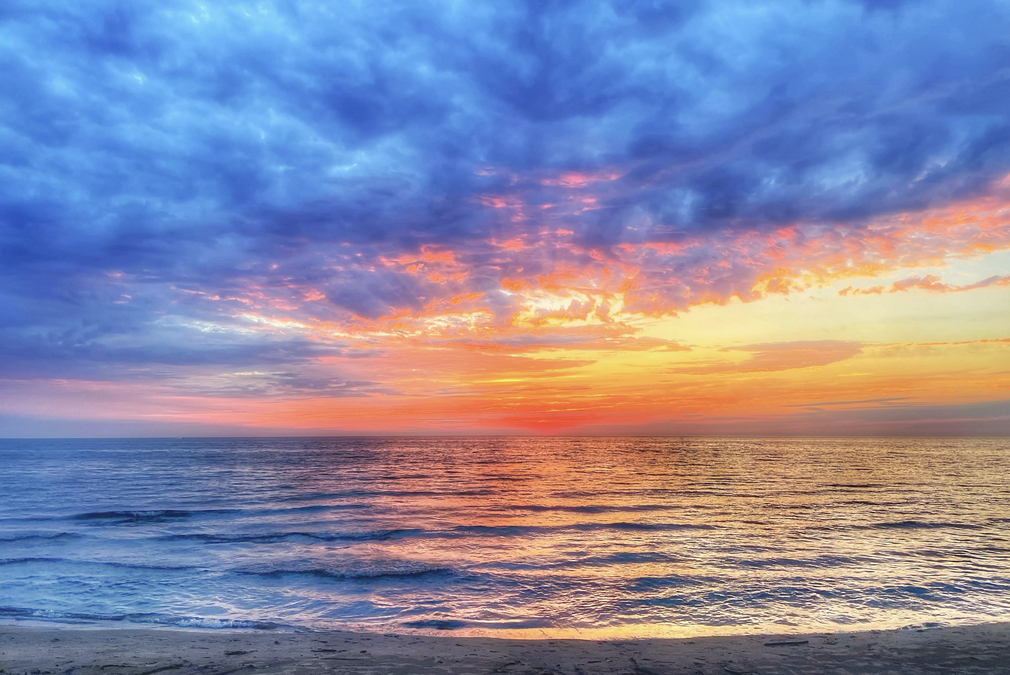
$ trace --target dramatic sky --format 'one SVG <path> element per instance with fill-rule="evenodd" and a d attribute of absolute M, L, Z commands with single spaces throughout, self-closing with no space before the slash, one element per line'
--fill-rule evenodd
<path fill-rule="evenodd" d="M 0 436 L 376 433 L 1010 434 L 1010 4 L 1002 0 L 425 1 L 2 0 L 0 9 Z"/>

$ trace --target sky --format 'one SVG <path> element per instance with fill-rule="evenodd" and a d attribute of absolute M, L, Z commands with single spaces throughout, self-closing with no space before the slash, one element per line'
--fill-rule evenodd
<path fill-rule="evenodd" d="M 1007 435 L 1010 424 L 1010 4 L 999 0 L 781 0 L 411 2 L 4 0 L 0 13 L 0 436 L 105 436 L 411 434 Z"/>

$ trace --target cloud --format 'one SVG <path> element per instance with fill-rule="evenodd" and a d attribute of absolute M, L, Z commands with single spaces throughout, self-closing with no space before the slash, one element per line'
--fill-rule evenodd
<path fill-rule="evenodd" d="M 942 293 L 961 292 L 996 286 L 997 287 L 1010 286 L 1010 275 L 993 275 L 972 284 L 958 285 L 945 284 L 940 276 L 929 274 L 914 276 L 894 281 L 886 292 L 883 284 L 864 288 L 849 286 L 837 292 L 839 296 L 857 295 L 879 295 L 885 292 L 889 293 L 906 292 L 914 289 L 923 290 L 933 293 Z"/>
<path fill-rule="evenodd" d="M 993 286 L 1005 286 L 1010 285 L 1010 275 L 1004 276 L 994 275 L 975 283 L 966 285 L 950 285 L 942 282 L 939 276 L 927 274 L 921 277 L 911 277 L 894 282 L 889 292 L 907 291 L 911 289 L 919 289 L 937 293 L 960 292 Z"/>
<path fill-rule="evenodd" d="M 904 405 L 906 404 L 901 402 L 909 401 L 909 397 L 885 397 L 881 398 L 851 400 L 829 401 L 821 401 L 799 404 L 791 404 L 784 406 L 788 408 L 795 407 L 800 407 L 814 409 L 831 406 L 864 406 L 867 404 L 874 404 L 868 407 L 877 408 L 880 404 L 891 405 L 895 404 Z"/>
<path fill-rule="evenodd" d="M 673 352 L 692 351 L 692 348 L 677 341 L 636 335 L 632 327 L 619 324 L 604 324 L 577 327 L 571 326 L 560 328 L 543 327 L 534 329 L 518 334 L 496 336 L 492 339 L 462 338 L 454 344 L 481 350 L 514 353 L 551 350 L 634 352 L 641 351 Z"/>
<path fill-rule="evenodd" d="M 784 416 L 708 418 L 692 419 L 688 416 L 664 420 L 644 425 L 630 425 L 590 422 L 573 430 L 574 433 L 621 435 L 626 434 L 684 435 L 764 435 L 778 437 L 800 436 L 822 438 L 839 436 L 962 437 L 984 437 L 1005 438 L 1010 432 L 1010 400 L 989 401 L 939 405 L 916 401 L 888 403 L 882 406 L 841 406 L 831 410 L 813 409 L 793 412 Z"/>
<path fill-rule="evenodd" d="M 723 349 L 722 351 L 741 351 L 751 354 L 745 361 L 732 363 L 721 362 L 675 368 L 670 370 L 671 373 L 704 375 L 722 373 L 745 373 L 772 372 L 795 369 L 824 366 L 851 358 L 862 352 L 862 344 L 855 342 L 830 340 L 796 341 L 748 345 Z"/>
<path fill-rule="evenodd" d="M 340 378 L 294 372 L 274 372 L 240 371 L 201 377 L 192 377 L 176 384 L 180 392 L 190 396 L 206 396 L 224 398 L 268 398 L 274 400 L 309 398 L 361 398 L 377 395 L 398 395 L 397 391 L 378 382 L 346 380 Z"/>

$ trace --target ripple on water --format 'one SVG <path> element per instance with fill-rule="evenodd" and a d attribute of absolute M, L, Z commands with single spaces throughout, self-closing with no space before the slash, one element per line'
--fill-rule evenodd
<path fill-rule="evenodd" d="M 1006 616 L 1010 602 L 1010 486 L 1000 470 L 1010 446 L 1003 440 L 860 439 L 856 440 L 506 438 L 498 439 L 180 439 L 0 442 L 0 585 L 5 591 L 0 621 L 87 622 L 201 627 L 360 627 L 469 634 L 636 634 L 750 632 L 773 625 L 819 629 L 961 623 Z"/>

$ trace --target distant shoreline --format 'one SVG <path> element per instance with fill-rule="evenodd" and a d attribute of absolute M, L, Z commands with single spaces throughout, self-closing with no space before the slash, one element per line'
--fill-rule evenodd
<path fill-rule="evenodd" d="M 502 675 L 559 674 L 589 675 L 608 674 L 656 675 L 685 672 L 705 675 L 784 672 L 813 675 L 839 670 L 864 673 L 1010 673 L 1010 622 L 933 629 L 630 640 L 516 639 L 481 637 L 428 636 L 319 631 L 297 633 L 175 630 L 171 629 L 84 629 L 60 627 L 0 626 L 0 673 L 56 672 L 79 674 L 152 675 L 156 673 L 313 673 L 317 672 L 378 673 L 494 673 Z"/>

